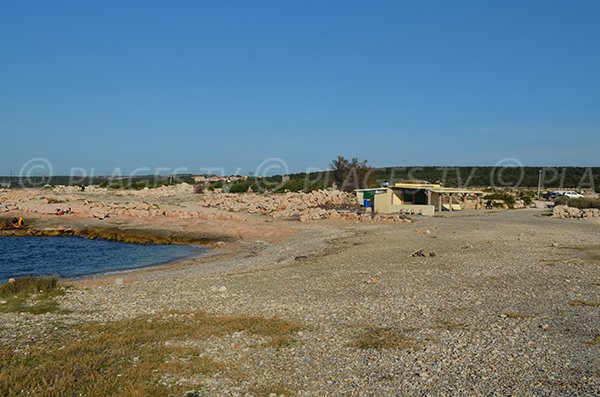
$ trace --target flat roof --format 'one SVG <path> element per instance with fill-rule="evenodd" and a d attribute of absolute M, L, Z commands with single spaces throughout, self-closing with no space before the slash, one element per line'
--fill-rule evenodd
<path fill-rule="evenodd" d="M 414 186 L 408 187 L 410 186 L 394 186 L 390 189 L 401 189 L 424 190 L 428 190 L 437 193 L 456 193 L 479 194 L 484 194 L 484 192 L 479 190 L 466 189 L 454 188 L 450 188 L 429 186 L 422 186 L 418 187 Z"/>
<path fill-rule="evenodd" d="M 484 192 L 482 191 L 469 189 L 449 188 L 434 188 L 436 189 L 431 189 L 432 192 L 439 193 L 461 193 L 480 194 L 484 194 Z"/>

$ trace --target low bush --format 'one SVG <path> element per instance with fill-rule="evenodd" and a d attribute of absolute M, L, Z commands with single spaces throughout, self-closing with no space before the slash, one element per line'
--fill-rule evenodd
<path fill-rule="evenodd" d="M 514 206 L 516 202 L 516 198 L 512 194 L 505 192 L 496 192 L 494 193 L 488 194 L 484 196 L 484 200 L 501 200 L 505 202 L 508 206 L 510 208 L 514 208 Z"/>
<path fill-rule="evenodd" d="M 208 188 L 210 190 L 219 189 L 223 188 L 223 181 L 214 181 L 209 183 Z"/>
<path fill-rule="evenodd" d="M 524 201 L 525 206 L 528 206 L 532 204 L 533 200 L 536 196 L 536 194 L 530 191 L 521 191 L 519 194 L 519 198 Z"/>
<path fill-rule="evenodd" d="M 229 187 L 229 192 L 232 193 L 241 193 L 245 192 L 252 186 L 252 182 L 250 181 L 242 181 L 234 183 Z"/>
<path fill-rule="evenodd" d="M 194 187 L 194 193 L 198 194 L 202 194 L 205 192 L 206 188 L 206 186 L 202 183 L 196 183 L 198 184 L 194 184 L 193 189 Z"/>
<path fill-rule="evenodd" d="M 600 209 L 600 198 L 582 197 L 584 198 L 570 198 L 563 196 L 556 198 L 555 205 L 567 205 L 575 208 L 584 209 L 593 208 Z"/>

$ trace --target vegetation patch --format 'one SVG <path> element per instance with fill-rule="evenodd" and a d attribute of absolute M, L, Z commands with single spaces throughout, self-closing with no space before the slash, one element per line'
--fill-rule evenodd
<path fill-rule="evenodd" d="M 528 317 L 527 315 L 514 311 L 508 311 L 503 314 L 507 317 L 505 318 L 516 319 L 523 319 Z"/>
<path fill-rule="evenodd" d="M 414 349 L 418 347 L 417 341 L 414 337 L 403 334 L 391 328 L 369 328 L 366 329 L 354 339 L 351 345 L 361 349 L 375 349 L 379 350 L 386 349 L 398 349 L 405 350 Z"/>
<path fill-rule="evenodd" d="M 488 194 L 483 197 L 484 200 L 493 200 L 491 201 L 498 200 L 504 202 L 510 208 L 514 208 L 514 207 L 516 203 L 516 197 L 511 194 L 507 192 L 493 192 L 495 193 Z"/>
<path fill-rule="evenodd" d="M 0 285 L 0 313 L 8 313 L 15 312 L 22 313 L 41 314 L 61 311 L 55 298 L 64 294 L 64 287 L 58 286 L 58 277 L 44 277 L 40 278 L 34 277 L 23 277 L 7 283 Z"/>
<path fill-rule="evenodd" d="M 284 384 L 278 383 L 269 383 L 262 385 L 254 385 L 249 388 L 250 393 L 254 396 L 260 397 L 265 396 L 265 397 L 276 396 L 282 396 L 286 397 L 295 395 L 294 390 Z"/>
<path fill-rule="evenodd" d="M 577 306 L 596 307 L 600 307 L 600 302 L 598 301 L 577 300 L 575 300 L 571 302 L 572 307 L 573 306 Z"/>
<path fill-rule="evenodd" d="M 438 320 L 437 323 L 438 323 L 438 327 L 437 328 L 445 329 L 449 331 L 462 330 L 466 329 L 467 328 L 464 324 L 449 320 Z"/>
<path fill-rule="evenodd" d="M 570 198 L 563 196 L 556 198 L 555 205 L 567 205 L 570 207 L 574 207 L 580 209 L 586 209 L 593 208 L 600 209 L 600 198 L 583 197 L 581 198 Z"/>
<path fill-rule="evenodd" d="M 272 343 L 300 329 L 299 324 L 278 319 L 247 316 L 211 316 L 201 313 L 169 313 L 160 315 L 148 316 L 102 324 L 88 324 L 78 328 L 77 336 L 41 341 L 15 352 L 12 346 L 0 346 L 0 396 L 28 395 L 59 396 L 157 396 L 181 396 L 205 377 L 209 377 L 219 373 L 224 376 L 236 372 L 234 365 L 216 360 L 205 353 L 195 342 L 244 331 L 267 339 L 264 347 L 279 347 L 280 342 Z M 239 373 L 234 377 L 239 380 Z"/>
<path fill-rule="evenodd" d="M 600 334 L 597 334 L 594 339 L 593 339 L 588 343 L 595 346 L 600 345 Z"/>
<path fill-rule="evenodd" d="M 12 295 L 24 293 L 28 294 L 51 293 L 59 290 L 58 283 L 58 277 L 53 276 L 51 277 L 23 277 L 7 283 L 0 285 L 0 297 L 12 296 Z"/>

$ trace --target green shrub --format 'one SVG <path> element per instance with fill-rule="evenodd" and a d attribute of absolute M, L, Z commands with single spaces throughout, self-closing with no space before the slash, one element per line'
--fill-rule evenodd
<path fill-rule="evenodd" d="M 280 188 L 275 191 L 278 192 L 283 192 L 287 190 L 287 191 L 296 192 L 304 191 L 305 189 L 305 183 L 304 179 L 291 179 L 284 184 Z"/>
<path fill-rule="evenodd" d="M 214 181 L 209 183 L 208 188 L 210 190 L 219 189 L 223 188 L 223 181 Z"/>
<path fill-rule="evenodd" d="M 252 185 L 252 181 L 241 181 L 239 182 L 233 183 L 229 188 L 229 192 L 232 193 L 242 193 L 247 191 Z"/>
<path fill-rule="evenodd" d="M 523 201 L 526 206 L 528 206 L 532 204 L 533 200 L 536 196 L 535 193 L 534 193 L 530 191 L 523 191 L 519 193 L 519 198 Z"/>
<path fill-rule="evenodd" d="M 489 194 L 485 196 L 484 195 L 484 200 L 502 200 L 507 204 L 509 208 L 514 208 L 514 206 L 516 202 L 516 198 L 512 194 L 505 192 L 494 192 L 496 193 Z"/>

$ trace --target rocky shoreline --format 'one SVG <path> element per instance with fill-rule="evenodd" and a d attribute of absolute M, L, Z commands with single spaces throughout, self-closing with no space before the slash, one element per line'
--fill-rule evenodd
<path fill-rule="evenodd" d="M 224 244 L 226 242 L 233 242 L 237 239 L 230 235 L 223 234 L 192 232 L 182 232 L 142 228 L 134 229 L 128 228 L 126 229 L 114 226 L 99 226 L 90 228 L 70 227 L 46 227 L 42 228 L 30 227 L 20 229 L 0 230 L 0 236 L 25 236 L 46 237 L 75 236 L 93 239 L 97 238 L 122 242 L 127 243 L 150 244 L 186 244 L 207 245 L 211 246 Z"/>

